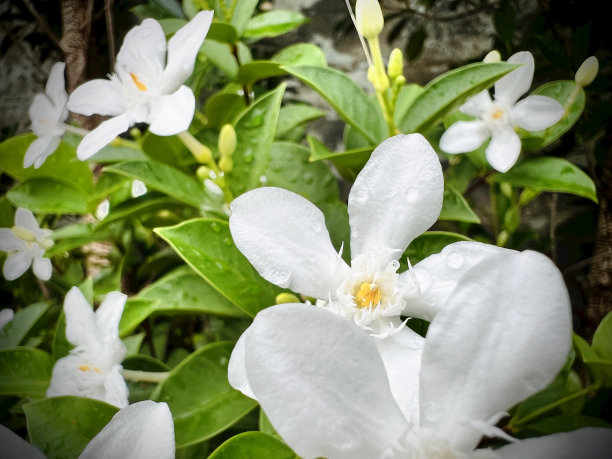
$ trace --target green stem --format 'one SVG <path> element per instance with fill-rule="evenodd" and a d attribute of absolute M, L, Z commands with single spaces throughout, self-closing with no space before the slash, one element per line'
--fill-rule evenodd
<path fill-rule="evenodd" d="M 68 124 L 64 123 L 64 127 L 67 132 L 71 132 L 82 137 L 84 137 L 91 132 L 90 131 Z"/>
<path fill-rule="evenodd" d="M 121 371 L 124 379 L 131 381 L 139 382 L 143 382 L 160 383 L 165 381 L 169 376 L 170 372 L 151 372 L 132 370 L 122 369 Z"/>

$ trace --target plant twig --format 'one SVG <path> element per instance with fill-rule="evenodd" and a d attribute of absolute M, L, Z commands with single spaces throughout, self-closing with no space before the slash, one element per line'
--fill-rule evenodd
<path fill-rule="evenodd" d="M 63 48 L 59 39 L 52 30 L 44 19 L 40 15 L 36 9 L 32 4 L 30 0 L 23 0 L 23 2 L 30 13 L 33 17 L 37 25 L 60 51 L 63 51 Z"/>
<path fill-rule="evenodd" d="M 107 33 L 108 38 L 109 56 L 109 61 L 111 64 L 115 62 L 115 51 L 114 30 L 112 14 L 112 8 L 113 0 L 105 0 L 104 8 L 105 14 Z"/>

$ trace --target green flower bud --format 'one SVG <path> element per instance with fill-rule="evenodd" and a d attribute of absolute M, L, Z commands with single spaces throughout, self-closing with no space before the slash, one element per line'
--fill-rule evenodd
<path fill-rule="evenodd" d="M 226 124 L 221 128 L 218 140 L 218 149 L 222 156 L 231 156 L 234 152 L 236 147 L 237 141 L 236 132 L 231 124 Z"/>
<path fill-rule="evenodd" d="M 591 84 L 597 75 L 599 68 L 598 60 L 595 56 L 591 56 L 584 61 L 576 73 L 575 78 L 576 83 L 583 88 Z"/>
<path fill-rule="evenodd" d="M 276 304 L 293 303 L 299 303 L 301 302 L 298 297 L 290 293 L 286 293 L 285 292 L 278 294 L 276 297 Z"/>
<path fill-rule="evenodd" d="M 210 178 L 210 173 L 211 169 L 209 167 L 202 165 L 203 166 L 199 166 L 196 172 L 197 177 L 201 180 L 205 180 L 209 178 Z"/>
<path fill-rule="evenodd" d="M 398 47 L 392 50 L 390 55 L 387 70 L 388 75 L 390 79 L 396 81 L 396 78 L 403 75 L 403 56 L 401 51 Z"/>
<path fill-rule="evenodd" d="M 132 127 L 129 132 L 131 137 L 134 139 L 137 139 L 141 137 L 142 133 L 137 127 Z"/>
<path fill-rule="evenodd" d="M 359 33 L 367 39 L 374 39 L 379 36 L 384 26 L 384 18 L 379 4 L 377 0 L 357 0 L 355 8 L 356 26 Z"/>
<path fill-rule="evenodd" d="M 496 63 L 501 61 L 501 57 L 500 53 L 496 50 L 492 50 L 484 57 L 483 62 L 486 63 Z"/>
<path fill-rule="evenodd" d="M 222 156 L 220 157 L 218 165 L 219 165 L 219 169 L 224 172 L 227 173 L 231 172 L 233 168 L 233 161 L 231 157 L 229 156 Z"/>
<path fill-rule="evenodd" d="M 389 87 L 389 80 L 386 74 L 382 72 L 378 72 L 376 66 L 370 66 L 367 73 L 368 79 L 372 84 L 378 93 L 384 93 Z"/>

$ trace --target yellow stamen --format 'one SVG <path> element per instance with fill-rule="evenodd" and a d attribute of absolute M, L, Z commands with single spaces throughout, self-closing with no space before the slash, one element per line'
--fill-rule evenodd
<path fill-rule="evenodd" d="M 91 369 L 91 367 L 87 365 L 82 365 L 78 367 L 79 370 L 84 371 L 90 371 Z"/>
<path fill-rule="evenodd" d="M 498 109 L 494 111 L 491 116 L 492 116 L 493 119 L 499 119 L 503 117 L 503 111 Z"/>
<path fill-rule="evenodd" d="M 140 91 L 147 91 L 147 86 L 141 82 L 137 76 L 133 73 L 130 73 L 130 75 L 133 81 L 137 87 Z"/>
<path fill-rule="evenodd" d="M 382 295 L 379 289 L 373 284 L 364 282 L 361 285 L 359 289 L 355 295 L 355 299 L 357 307 L 365 308 L 379 304 L 381 300 Z"/>

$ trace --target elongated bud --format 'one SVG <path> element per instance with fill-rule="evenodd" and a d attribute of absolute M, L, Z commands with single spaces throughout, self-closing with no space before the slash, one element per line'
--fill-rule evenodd
<path fill-rule="evenodd" d="M 483 62 L 486 63 L 496 63 L 501 61 L 501 57 L 500 53 L 496 50 L 492 50 L 484 57 Z"/>
<path fill-rule="evenodd" d="M 218 147 L 219 151 L 222 156 L 231 156 L 234 152 L 236 148 L 237 141 L 236 132 L 231 124 L 224 124 L 220 131 L 218 142 Z"/>
<path fill-rule="evenodd" d="M 199 166 L 196 172 L 197 177 L 201 180 L 205 180 L 210 178 L 210 173 L 211 169 L 209 167 L 202 165 L 203 166 Z"/>
<path fill-rule="evenodd" d="M 219 169 L 224 172 L 227 173 L 231 172 L 233 169 L 233 161 L 231 157 L 232 156 L 227 156 L 223 155 L 219 160 Z"/>
<path fill-rule="evenodd" d="M 384 18 L 379 4 L 377 0 L 357 0 L 355 10 L 356 25 L 359 33 L 367 39 L 374 39 L 379 36 L 384 26 Z"/>
<path fill-rule="evenodd" d="M 283 292 L 283 293 L 278 294 L 276 297 L 276 304 L 295 303 L 299 303 L 301 302 L 298 297 L 290 293 Z"/>
<path fill-rule="evenodd" d="M 384 72 L 379 72 L 375 66 L 370 66 L 367 73 L 368 79 L 372 84 L 377 92 L 384 93 L 389 87 L 389 80 L 387 76 Z"/>
<path fill-rule="evenodd" d="M 401 51 L 398 47 L 392 50 L 390 55 L 387 70 L 388 75 L 391 80 L 395 80 L 398 76 L 403 75 L 403 56 Z"/>
<path fill-rule="evenodd" d="M 584 61 L 576 73 L 575 78 L 576 83 L 583 88 L 591 84 L 597 75 L 599 68 L 598 60 L 595 56 L 591 56 Z"/>

